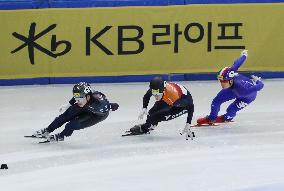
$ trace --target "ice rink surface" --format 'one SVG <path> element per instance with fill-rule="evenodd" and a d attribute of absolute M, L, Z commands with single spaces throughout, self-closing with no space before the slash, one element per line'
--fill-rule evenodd
<path fill-rule="evenodd" d="M 137 117 L 142 105 L 142 98 L 148 87 L 148 83 L 106 84 L 92 84 L 96 90 L 105 93 L 110 101 L 120 103 L 120 108 L 116 112 L 112 112 L 106 120 L 96 126 L 74 132 L 71 138 L 66 138 L 64 142 L 40 145 L 35 139 L 27 139 L 22 136 L 32 134 L 36 130 L 46 127 L 59 113 L 57 109 L 71 98 L 73 85 L 53 85 L 0 87 L 0 164 L 4 163 L 8 165 L 9 170 L 0 170 L 0 191 L 7 191 L 57 191 L 61 190 L 76 191 L 199 191 L 284 191 L 284 79 L 264 80 L 265 87 L 258 95 L 256 101 L 239 113 L 234 122 L 216 127 L 202 127 L 194 129 L 197 138 L 186 141 L 184 137 L 179 134 L 179 130 L 185 126 L 185 116 L 176 119 L 168 122 L 162 122 L 151 134 L 133 137 L 121 137 L 122 133 L 137 123 Z M 221 88 L 215 80 L 198 82 L 179 82 L 188 88 L 193 96 L 195 105 L 194 122 L 197 118 L 208 114 L 210 105 L 212 99 Z M 228 104 L 222 106 L 221 115 Z"/>

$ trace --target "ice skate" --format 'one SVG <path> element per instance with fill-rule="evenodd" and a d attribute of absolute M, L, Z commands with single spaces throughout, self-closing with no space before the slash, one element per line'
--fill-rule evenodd
<path fill-rule="evenodd" d="M 197 121 L 197 125 L 210 125 L 214 124 L 215 121 L 212 121 L 208 119 L 208 116 L 202 118 L 199 118 Z"/>
<path fill-rule="evenodd" d="M 30 138 L 45 138 L 49 135 L 49 131 L 48 133 L 47 128 L 43 128 L 45 129 L 41 129 L 37 131 L 36 131 L 31 135 L 25 136 L 23 137 Z"/>
<path fill-rule="evenodd" d="M 142 129 L 141 125 L 136 125 L 133 127 L 129 129 L 131 130 L 126 131 L 125 134 L 121 135 L 124 136 L 131 136 L 145 134 Z"/>
<path fill-rule="evenodd" d="M 64 141 L 64 137 L 60 136 L 60 134 L 53 134 L 55 135 L 50 135 L 46 137 L 49 142 L 53 142 Z"/>

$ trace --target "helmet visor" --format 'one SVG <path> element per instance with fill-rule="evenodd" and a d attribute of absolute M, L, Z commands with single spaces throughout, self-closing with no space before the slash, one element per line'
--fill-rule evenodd
<path fill-rule="evenodd" d="M 81 95 L 83 94 L 77 93 L 73 93 L 73 96 L 75 100 L 77 103 L 80 102 L 84 101 L 85 100 L 85 96 Z"/>
<path fill-rule="evenodd" d="M 76 104 L 77 103 L 81 103 L 85 102 L 86 98 L 84 97 L 75 97 Z"/>
<path fill-rule="evenodd" d="M 224 76 L 219 74 L 218 76 L 217 74 L 217 79 L 221 81 L 225 80 L 224 79 Z"/>
<path fill-rule="evenodd" d="M 152 89 L 151 92 L 152 90 L 152 95 L 156 96 L 160 96 L 164 94 L 162 93 L 161 93 L 159 89 L 154 90 L 156 89 Z"/>
<path fill-rule="evenodd" d="M 217 75 L 217 79 L 222 83 L 225 83 L 229 81 L 230 80 L 225 80 L 223 75 Z"/>
<path fill-rule="evenodd" d="M 219 78 L 219 82 L 222 83 L 227 83 L 231 80 L 220 80 Z"/>

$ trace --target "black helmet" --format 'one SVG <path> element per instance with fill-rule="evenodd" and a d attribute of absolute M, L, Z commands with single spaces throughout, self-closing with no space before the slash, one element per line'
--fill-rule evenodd
<path fill-rule="evenodd" d="M 165 86 L 165 81 L 160 77 L 157 77 L 153 78 L 150 82 L 150 86 L 149 86 L 152 91 L 152 94 L 157 93 L 163 93 Z"/>
<path fill-rule="evenodd" d="M 91 90 L 91 86 L 87 83 L 85 82 L 81 82 L 79 83 L 75 85 L 74 84 L 73 91 L 73 96 L 76 97 L 84 97 L 92 92 Z"/>

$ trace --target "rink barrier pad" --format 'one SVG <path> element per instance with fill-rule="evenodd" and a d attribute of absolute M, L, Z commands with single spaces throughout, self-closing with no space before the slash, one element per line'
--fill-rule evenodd
<path fill-rule="evenodd" d="M 196 73 L 192 74 L 164 74 L 142 75 L 137 75 L 115 76 L 105 76 L 83 77 L 56 77 L 36 78 L 14 79 L 0 79 L 0 86 L 23 85 L 33 85 L 38 84 L 42 85 L 53 84 L 74 84 L 83 81 L 90 83 L 120 83 L 143 82 L 148 82 L 154 77 L 158 75 L 162 77 L 164 80 L 173 81 L 197 81 L 212 80 L 216 80 L 216 73 Z M 263 79 L 267 79 L 284 78 L 284 72 L 278 72 L 280 71 L 272 72 L 254 72 L 240 72 L 239 73 L 247 76 L 254 75 L 261 77 Z"/>

